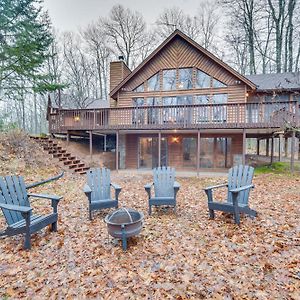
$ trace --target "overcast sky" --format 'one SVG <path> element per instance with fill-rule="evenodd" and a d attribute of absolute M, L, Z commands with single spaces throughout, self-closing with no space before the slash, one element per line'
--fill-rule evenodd
<path fill-rule="evenodd" d="M 148 24 L 153 24 L 160 13 L 164 8 L 169 8 L 175 6 L 182 8 L 187 13 L 192 15 L 195 14 L 199 6 L 199 1 L 195 0 L 121 0 L 117 1 L 111 0 L 44 0 L 44 6 L 49 12 L 53 25 L 61 31 L 73 31 L 88 24 L 93 21 L 97 20 L 99 16 L 107 16 L 113 5 L 117 4 L 121 4 L 126 7 L 136 10 L 142 13 L 145 19 Z"/>

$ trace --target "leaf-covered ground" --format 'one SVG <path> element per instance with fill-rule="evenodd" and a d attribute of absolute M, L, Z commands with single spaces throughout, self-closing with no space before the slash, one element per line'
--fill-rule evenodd
<path fill-rule="evenodd" d="M 55 233 L 44 230 L 32 237 L 32 251 L 22 251 L 23 238 L 19 236 L 0 240 L 0 296 L 10 298 L 42 298 L 63 299 L 67 298 L 128 299 L 254 299 L 299 299 L 300 282 L 299 245 L 300 178 L 275 175 L 258 175 L 254 181 L 256 187 L 250 198 L 251 206 L 260 213 L 256 219 L 244 217 L 239 228 L 230 217 L 218 212 L 215 220 L 208 219 L 206 198 L 202 188 L 213 183 L 222 182 L 223 178 L 206 179 L 202 178 L 178 178 L 181 188 L 178 197 L 178 208 L 176 216 L 172 210 L 155 210 L 150 218 L 147 213 L 147 197 L 143 187 L 151 177 L 112 174 L 114 181 L 123 187 L 120 197 L 121 206 L 132 207 L 142 211 L 145 215 L 144 228 L 139 237 L 130 240 L 128 251 L 123 252 L 118 241 L 108 237 L 104 220 L 105 213 L 95 213 L 93 222 L 88 220 L 87 211 L 87 200 L 82 191 L 85 178 L 66 173 L 63 179 L 40 188 L 40 190 L 65 196 L 59 206 L 59 231 Z M 49 169 L 42 168 L 36 171 L 24 171 L 27 182 L 41 179 L 53 174 L 58 170 L 54 167 Z M 51 207 L 46 200 L 36 200 L 32 203 L 37 211 L 45 211 L 44 207 Z M 5 224 L 1 216 L 1 227 Z"/>

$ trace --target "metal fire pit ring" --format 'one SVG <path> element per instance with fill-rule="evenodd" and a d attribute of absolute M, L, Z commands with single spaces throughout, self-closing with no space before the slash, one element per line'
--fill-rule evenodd
<path fill-rule="evenodd" d="M 143 213 L 133 209 L 129 208 L 122 207 L 107 215 L 104 220 L 107 225 L 108 234 L 117 239 L 122 239 L 122 246 L 123 250 L 127 250 L 127 238 L 138 235 L 142 229 L 144 217 Z"/>

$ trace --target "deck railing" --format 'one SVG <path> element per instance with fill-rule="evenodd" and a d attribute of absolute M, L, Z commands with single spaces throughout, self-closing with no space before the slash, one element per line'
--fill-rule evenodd
<path fill-rule="evenodd" d="M 49 116 L 49 130 L 53 133 L 65 132 L 68 130 L 98 130 L 139 129 L 176 129 L 183 128 L 187 129 L 202 128 L 274 128 L 281 127 L 287 124 L 294 126 L 299 126 L 299 105 L 297 101 L 291 101 L 287 102 L 241 103 L 180 105 L 137 107 L 128 107 L 97 109 L 74 109 L 70 110 L 62 109 L 57 110 Z"/>

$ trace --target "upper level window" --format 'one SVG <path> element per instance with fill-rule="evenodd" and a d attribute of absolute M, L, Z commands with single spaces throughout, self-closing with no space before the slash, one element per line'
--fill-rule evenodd
<path fill-rule="evenodd" d="M 133 106 L 135 107 L 139 107 L 144 105 L 144 98 L 140 97 L 136 98 L 133 98 Z"/>
<path fill-rule="evenodd" d="M 163 90 L 175 90 L 176 88 L 176 69 L 172 69 L 168 70 L 163 70 Z"/>
<path fill-rule="evenodd" d="M 148 99 L 147 97 L 146 104 L 148 106 L 156 106 L 160 105 L 160 98 L 158 97 L 149 97 Z"/>
<path fill-rule="evenodd" d="M 197 69 L 196 75 L 196 79 L 195 86 L 197 88 L 210 88 L 210 80 L 211 80 L 210 76 L 203 72 Z"/>
<path fill-rule="evenodd" d="M 227 85 L 226 85 L 220 81 L 214 78 L 213 79 L 213 88 L 218 88 L 227 87 Z"/>
<path fill-rule="evenodd" d="M 191 68 L 186 68 L 182 69 L 179 69 L 179 79 L 178 88 L 181 89 L 191 89 L 192 87 L 192 79 L 193 69 Z"/>
<path fill-rule="evenodd" d="M 210 102 L 210 98 L 209 95 L 196 95 L 195 98 L 195 104 L 208 104 Z"/>
<path fill-rule="evenodd" d="M 184 96 L 177 96 L 177 104 L 180 105 L 188 105 L 192 104 L 193 98 L 191 95 L 188 95 Z"/>
<path fill-rule="evenodd" d="M 213 96 L 213 103 L 226 103 L 228 99 L 228 95 L 226 94 L 216 94 L 214 95 Z"/>
<path fill-rule="evenodd" d="M 144 92 L 144 84 L 142 84 L 140 85 L 133 90 L 135 92 Z"/>
<path fill-rule="evenodd" d="M 156 74 L 152 76 L 152 77 L 147 80 L 147 85 L 148 91 L 156 91 L 160 90 L 160 78 L 159 73 L 156 73 Z"/>

